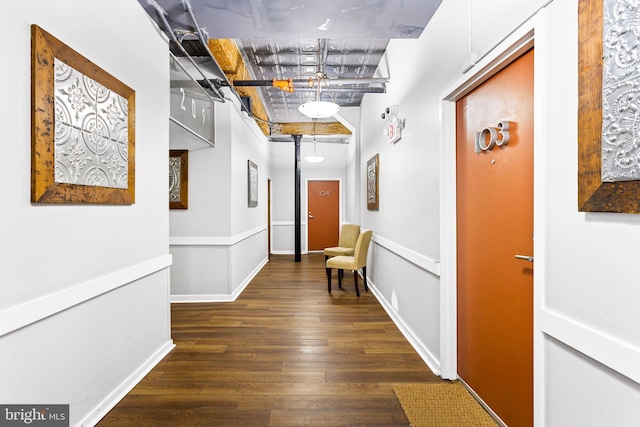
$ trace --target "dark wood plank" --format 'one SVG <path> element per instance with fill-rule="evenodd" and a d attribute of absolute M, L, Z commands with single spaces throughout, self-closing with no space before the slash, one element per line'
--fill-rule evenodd
<path fill-rule="evenodd" d="M 172 335 L 177 347 L 100 422 L 99 426 L 302 426 L 408 426 L 407 421 L 393 393 L 392 385 L 404 382 L 443 381 L 432 373 L 402 335 L 373 295 L 364 291 L 359 299 L 355 294 L 351 275 L 345 275 L 344 290 L 336 289 L 327 294 L 322 254 L 303 255 L 301 263 L 294 263 L 292 256 L 274 256 L 234 303 L 172 304 Z"/>

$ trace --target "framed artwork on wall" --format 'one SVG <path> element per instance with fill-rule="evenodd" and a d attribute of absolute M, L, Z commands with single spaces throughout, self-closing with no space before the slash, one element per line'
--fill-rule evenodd
<path fill-rule="evenodd" d="M 249 160 L 248 161 L 248 207 L 256 207 L 258 203 L 258 168 L 256 164 Z"/>
<path fill-rule="evenodd" d="M 366 175 L 367 201 L 367 210 L 378 210 L 379 206 L 379 155 L 375 154 L 367 163 Z"/>
<path fill-rule="evenodd" d="M 579 28 L 578 97 L 578 210 L 584 212 L 605 212 L 640 213 L 640 134 L 635 111 L 640 110 L 640 99 L 637 95 L 640 87 L 639 59 L 626 50 L 628 46 L 635 46 L 640 40 L 634 32 L 625 30 L 627 22 L 631 22 L 640 11 L 636 8 L 635 13 L 615 13 L 619 0 L 579 0 Z"/>
<path fill-rule="evenodd" d="M 133 204 L 135 200 L 135 91 L 36 25 L 31 25 L 31 71 L 32 121 L 31 190 L 31 202 L 36 203 L 79 204 Z"/>
<path fill-rule="evenodd" d="M 188 150 L 170 150 L 169 155 L 169 209 L 188 209 Z"/>

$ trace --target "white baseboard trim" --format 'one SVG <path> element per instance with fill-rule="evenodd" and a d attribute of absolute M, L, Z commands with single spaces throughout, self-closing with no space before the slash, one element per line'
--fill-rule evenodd
<path fill-rule="evenodd" d="M 271 254 L 274 255 L 295 255 L 295 250 L 271 250 Z M 301 254 L 304 255 L 310 254 L 309 253 L 309 252 L 305 250 L 301 250 Z"/>
<path fill-rule="evenodd" d="M 163 255 L 163 256 L 98 277 L 76 285 L 0 311 L 0 336 L 4 335 L 67 309 L 142 278 L 168 268 L 172 262 L 172 255 Z"/>
<path fill-rule="evenodd" d="M 374 233 L 372 237 L 372 241 L 411 263 L 439 277 L 440 275 L 440 262 L 427 257 L 387 239 L 384 238 Z"/>
<path fill-rule="evenodd" d="M 218 302 L 231 302 L 235 300 L 232 295 L 226 294 L 201 294 L 193 295 L 178 294 L 170 296 L 170 303 L 195 303 Z"/>
<path fill-rule="evenodd" d="M 191 303 L 214 302 L 230 302 L 235 301 L 258 273 L 268 262 L 268 258 L 265 258 L 243 281 L 239 287 L 231 294 L 211 294 L 189 295 L 170 295 L 170 303 Z"/>
<path fill-rule="evenodd" d="M 547 309 L 542 309 L 538 312 L 540 329 L 546 334 L 565 344 L 640 384 L 640 347 L 628 342 L 561 314 Z"/>
<path fill-rule="evenodd" d="M 272 223 L 272 227 L 294 227 L 295 225 L 295 221 L 273 221 Z M 306 226 L 306 221 L 301 221 L 301 226 Z"/>
<path fill-rule="evenodd" d="M 397 314 L 389 304 L 382 296 L 372 282 L 369 279 L 367 280 L 369 289 L 377 299 L 403 335 L 435 375 L 440 375 L 440 364 L 437 359 L 427 348 L 423 346 L 419 339 L 415 335 L 409 326 Z"/>
<path fill-rule="evenodd" d="M 148 359 L 122 383 L 114 390 L 90 413 L 75 426 L 82 427 L 94 426 L 112 409 L 154 368 L 165 356 L 175 348 L 175 344 L 170 340 L 152 354 Z"/>

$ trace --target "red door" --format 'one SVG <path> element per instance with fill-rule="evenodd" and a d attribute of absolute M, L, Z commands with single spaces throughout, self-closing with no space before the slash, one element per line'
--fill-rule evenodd
<path fill-rule="evenodd" d="M 533 262 L 517 259 L 515 255 L 533 256 L 533 75 L 534 51 L 530 50 L 457 103 L 457 252 L 458 374 L 494 411 L 510 427 L 533 426 Z M 489 149 L 492 130 L 484 132 L 479 144 L 487 150 L 475 149 L 476 132 L 492 127 L 500 144 L 506 130 L 497 125 L 509 121 L 510 141 Z"/>
<path fill-rule="evenodd" d="M 308 251 L 315 251 L 322 250 L 327 247 L 333 247 L 338 245 L 339 231 L 339 181 L 308 181 L 308 217 L 307 221 L 308 227 Z"/>

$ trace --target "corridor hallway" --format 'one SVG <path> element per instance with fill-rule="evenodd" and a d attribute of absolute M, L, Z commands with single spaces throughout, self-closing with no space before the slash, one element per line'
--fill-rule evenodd
<path fill-rule="evenodd" d="M 408 422 L 392 390 L 394 384 L 409 382 L 433 382 L 442 380 L 434 375 L 403 336 L 371 292 L 364 292 L 360 279 L 361 298 L 356 298 L 352 274 L 346 271 L 342 290 L 338 288 L 334 270 L 333 291 L 328 293 L 322 254 L 303 255 L 301 263 L 295 263 L 292 255 L 274 255 L 235 302 L 172 304 L 172 337 L 176 346 L 97 426 L 104 427 L 183 426 L 232 427 L 291 426 L 353 427 L 358 426 L 409 426 Z"/>

